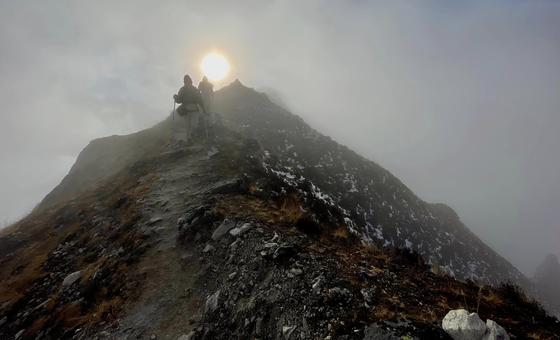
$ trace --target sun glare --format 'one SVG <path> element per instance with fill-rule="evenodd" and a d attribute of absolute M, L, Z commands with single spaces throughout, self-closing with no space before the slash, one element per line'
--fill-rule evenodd
<path fill-rule="evenodd" d="M 222 55 L 218 53 L 213 52 L 206 55 L 203 59 L 201 63 L 201 67 L 202 71 L 210 80 L 217 81 L 224 79 L 227 75 L 229 73 L 230 67 L 229 63 L 226 58 Z"/>

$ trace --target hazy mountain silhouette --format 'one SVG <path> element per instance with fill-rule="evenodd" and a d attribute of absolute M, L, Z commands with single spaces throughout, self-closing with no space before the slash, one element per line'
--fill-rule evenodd
<path fill-rule="evenodd" d="M 170 117 L 154 127 L 126 136 L 112 136 L 93 141 L 84 149 L 66 177 L 25 219 L 1 232 L 0 243 L 0 338 L 168 338 L 172 339 L 261 338 L 326 338 L 370 339 L 406 336 L 435 339 L 449 338 L 441 328 L 441 319 L 452 308 L 478 309 L 480 316 L 493 319 L 517 337 L 538 336 L 545 339 L 560 334 L 560 324 L 511 285 L 498 285 L 505 281 L 528 287 L 528 279 L 466 228 L 451 207 L 424 202 L 388 171 L 314 130 L 298 117 L 270 101 L 268 97 L 235 81 L 215 94 L 215 110 L 221 114 L 209 138 L 188 145 L 181 141 L 180 120 Z M 467 278 L 497 286 L 478 286 Z"/>

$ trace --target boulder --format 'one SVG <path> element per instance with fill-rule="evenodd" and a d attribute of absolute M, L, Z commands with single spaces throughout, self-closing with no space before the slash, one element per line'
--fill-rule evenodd
<path fill-rule="evenodd" d="M 236 224 L 234 221 L 231 221 L 227 219 L 224 219 L 221 224 L 217 227 L 215 231 L 213 232 L 212 237 L 213 240 L 216 241 L 220 239 L 228 233 L 231 229 L 235 228 Z"/>
<path fill-rule="evenodd" d="M 487 327 L 486 333 L 482 338 L 482 340 L 509 340 L 510 338 L 508 334 L 503 327 L 502 327 L 498 324 L 492 320 L 488 319 L 486 323 L 486 327 Z"/>
<path fill-rule="evenodd" d="M 66 287 L 70 286 L 78 280 L 80 279 L 81 275 L 81 271 L 77 271 L 68 275 L 63 281 L 63 286 Z"/>
<path fill-rule="evenodd" d="M 455 340 L 480 340 L 486 332 L 486 326 L 476 313 L 469 313 L 463 309 L 456 310 L 451 310 L 444 318 L 442 322 L 442 328 Z"/>

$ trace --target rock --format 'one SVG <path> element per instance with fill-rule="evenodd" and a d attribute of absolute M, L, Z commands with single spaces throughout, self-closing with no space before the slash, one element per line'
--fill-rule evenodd
<path fill-rule="evenodd" d="M 0 327 L 2 327 L 7 321 L 7 317 L 5 317 L 1 319 L 0 322 Z"/>
<path fill-rule="evenodd" d="M 482 338 L 482 340 L 509 340 L 510 338 L 508 334 L 505 329 L 498 324 L 492 320 L 488 319 L 486 323 L 486 327 L 487 327 L 486 333 Z"/>
<path fill-rule="evenodd" d="M 217 227 L 215 231 L 213 232 L 212 237 L 213 240 L 216 241 L 220 239 L 224 236 L 232 229 L 236 226 L 235 222 L 231 221 L 227 219 L 224 219 L 221 224 Z"/>
<path fill-rule="evenodd" d="M 154 340 L 158 338 L 157 337 L 155 334 L 153 334 L 150 336 L 150 340 Z"/>
<path fill-rule="evenodd" d="M 149 225 L 153 225 L 163 220 L 163 218 L 159 217 L 155 217 L 151 219 L 150 219 L 148 223 Z"/>
<path fill-rule="evenodd" d="M 25 331 L 25 329 L 20 330 L 18 333 L 17 332 L 14 338 L 16 340 L 20 339 L 23 335 Z"/>
<path fill-rule="evenodd" d="M 317 294 L 320 292 L 321 285 L 323 278 L 324 277 L 320 276 L 316 278 L 314 284 L 313 282 L 312 288 L 313 292 Z"/>
<path fill-rule="evenodd" d="M 217 290 L 216 292 L 208 297 L 206 301 L 205 308 L 205 313 L 210 313 L 216 310 L 219 304 L 220 290 Z"/>
<path fill-rule="evenodd" d="M 246 223 L 241 226 L 242 227 L 236 227 L 230 230 L 229 233 L 231 235 L 235 237 L 242 235 L 242 234 L 250 229 L 251 229 L 252 225 L 248 223 Z"/>
<path fill-rule="evenodd" d="M 80 279 L 81 275 L 81 271 L 77 271 L 68 275 L 63 281 L 63 286 L 66 287 L 70 286 L 78 280 Z"/>
<path fill-rule="evenodd" d="M 476 313 L 469 314 L 466 310 L 462 309 L 452 310 L 443 318 L 442 327 L 454 340 L 480 340 L 486 331 L 486 326 Z"/>
<path fill-rule="evenodd" d="M 295 276 L 301 275 L 304 272 L 301 269 L 297 268 L 292 268 L 291 270 L 290 268 L 290 273 L 294 275 Z"/>
<path fill-rule="evenodd" d="M 213 251 L 215 249 L 211 244 L 207 244 L 203 250 L 202 251 L 203 253 L 207 253 Z"/>
<path fill-rule="evenodd" d="M 216 147 L 212 146 L 208 152 L 207 154 L 208 158 L 210 158 L 215 155 L 219 153 L 219 151 Z"/>
<path fill-rule="evenodd" d="M 282 329 L 282 333 L 284 337 L 284 339 L 289 340 L 292 334 L 297 327 L 298 326 L 283 326 Z"/>
<path fill-rule="evenodd" d="M 229 274 L 228 277 L 230 280 L 234 279 L 237 274 L 237 272 L 233 272 Z"/>
<path fill-rule="evenodd" d="M 195 331 L 191 331 L 190 333 L 185 335 L 185 334 L 182 335 L 177 338 L 177 340 L 191 340 L 193 339 L 195 335 Z"/>
<path fill-rule="evenodd" d="M 363 340 L 401 340 L 401 338 L 396 336 L 391 332 L 382 328 L 375 324 L 371 324 L 373 325 L 367 326 L 364 330 L 364 336 Z"/>

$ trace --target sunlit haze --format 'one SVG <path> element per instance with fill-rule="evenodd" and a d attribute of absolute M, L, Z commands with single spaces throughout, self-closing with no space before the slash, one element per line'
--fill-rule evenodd
<path fill-rule="evenodd" d="M 223 55 L 213 52 L 206 55 L 203 59 L 201 63 L 201 69 L 204 75 L 208 77 L 209 80 L 215 81 L 219 81 L 225 78 L 228 74 L 230 69 L 230 65 L 227 59 Z"/>

